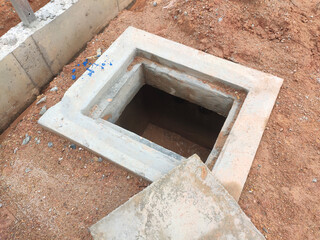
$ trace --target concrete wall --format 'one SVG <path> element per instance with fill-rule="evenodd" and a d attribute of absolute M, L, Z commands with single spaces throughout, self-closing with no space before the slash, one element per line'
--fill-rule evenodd
<path fill-rule="evenodd" d="M 0 39 L 0 133 L 5 130 L 14 119 L 34 100 L 40 89 L 50 81 L 72 58 L 86 43 L 123 9 L 130 4 L 133 0 L 54 0 L 36 12 L 37 21 L 27 28 L 21 23 L 11 29 L 4 35 Z"/>

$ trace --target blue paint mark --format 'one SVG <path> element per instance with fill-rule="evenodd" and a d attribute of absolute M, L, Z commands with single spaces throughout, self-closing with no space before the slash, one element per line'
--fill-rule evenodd
<path fill-rule="evenodd" d="M 89 65 L 92 65 L 92 63 L 89 63 Z"/>
<path fill-rule="evenodd" d="M 112 66 L 112 65 L 111 61 L 109 65 Z"/>
<path fill-rule="evenodd" d="M 76 69 L 72 69 L 72 73 L 75 73 Z"/>
<path fill-rule="evenodd" d="M 98 64 L 94 63 L 95 66 L 100 66 Z"/>
<path fill-rule="evenodd" d="M 80 64 L 75 65 L 78 66 L 80 66 Z"/>
<path fill-rule="evenodd" d="M 102 66 L 105 66 L 107 64 L 103 63 L 102 62 Z"/>
<path fill-rule="evenodd" d="M 86 59 L 83 63 L 84 66 L 86 66 L 88 62 L 88 59 Z"/>
<path fill-rule="evenodd" d="M 76 75 L 72 75 L 72 80 L 75 80 L 76 79 Z"/>
<path fill-rule="evenodd" d="M 102 71 L 103 69 L 105 68 L 101 66 Z"/>

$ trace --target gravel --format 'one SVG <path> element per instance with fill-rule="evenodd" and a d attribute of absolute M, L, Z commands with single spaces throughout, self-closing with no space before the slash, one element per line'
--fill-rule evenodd
<path fill-rule="evenodd" d="M 102 162 L 103 160 L 100 156 L 98 159 L 98 162 Z"/>
<path fill-rule="evenodd" d="M 42 97 L 36 104 L 37 105 L 41 103 L 46 101 L 46 96 Z"/>
<path fill-rule="evenodd" d="M 25 171 L 25 173 L 28 173 L 32 170 L 30 168 L 26 168 Z"/>
<path fill-rule="evenodd" d="M 48 91 L 53 92 L 57 92 L 58 91 L 58 87 L 56 86 L 52 88 Z"/>
<path fill-rule="evenodd" d="M 43 116 L 42 115 L 47 111 L 46 105 L 42 107 L 39 113 L 39 115 Z"/>
<path fill-rule="evenodd" d="M 314 183 L 318 182 L 317 181 L 317 179 L 315 178 L 311 181 Z"/>
<path fill-rule="evenodd" d="M 53 143 L 52 142 L 48 142 L 48 146 L 49 148 L 53 147 Z"/>
<path fill-rule="evenodd" d="M 30 137 L 27 133 L 26 136 L 22 143 L 22 145 L 24 145 L 28 144 L 31 139 L 31 135 Z"/>
<path fill-rule="evenodd" d="M 69 147 L 72 149 L 76 149 L 76 145 L 75 144 L 71 144 Z"/>

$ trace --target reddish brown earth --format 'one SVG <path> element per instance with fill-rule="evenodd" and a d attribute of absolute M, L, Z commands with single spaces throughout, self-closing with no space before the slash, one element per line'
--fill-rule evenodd
<path fill-rule="evenodd" d="M 139 0 L 131 9 L 123 11 L 104 31 L 89 42 L 85 50 L 56 77 L 44 91 L 43 95 L 47 96 L 47 102 L 39 105 L 33 104 L 23 116 L 1 136 L 0 163 L 0 239 L 91 239 L 87 228 L 149 184 L 136 177 L 127 178 L 130 174 L 106 160 L 100 163 L 93 155 L 84 150 L 74 150 L 69 148 L 70 142 L 43 129 L 36 124 L 41 107 L 45 105 L 49 107 L 58 102 L 66 90 L 72 85 L 71 72 L 75 65 L 82 62 L 89 56 L 95 55 L 97 48 L 104 50 L 130 25 L 218 56 L 284 78 L 284 83 L 266 129 L 239 202 L 241 207 L 261 232 L 269 239 L 320 239 L 320 56 L 320 3 L 314 0 L 304 1 L 292 0 L 276 1 L 272 0 L 258 1 L 216 0 L 206 1 L 176 0 L 178 1 L 159 0 L 157 6 L 153 7 L 150 1 Z M 29 144 L 20 146 L 26 132 L 33 137 Z M 77 78 L 84 70 L 84 66 L 76 68 Z M 47 91 L 55 85 L 59 88 L 57 93 Z M 35 136 L 41 139 L 40 145 L 35 144 Z M 49 140 L 53 143 L 53 147 L 48 147 Z M 27 168 L 32 170 L 26 173 Z"/>
<path fill-rule="evenodd" d="M 8 30 L 16 25 L 21 21 L 18 15 L 12 5 L 10 1 L 11 0 L 0 0 L 0 36 L 1 36 L 7 32 Z M 34 12 L 35 12 L 42 7 L 47 4 L 50 0 L 28 0 L 29 3 Z"/>

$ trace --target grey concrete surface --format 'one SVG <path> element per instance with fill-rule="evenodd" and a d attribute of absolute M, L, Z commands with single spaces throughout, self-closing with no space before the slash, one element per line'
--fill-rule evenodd
<path fill-rule="evenodd" d="M 184 240 L 208 239 L 225 240 L 229 239 L 240 240 L 254 240 L 265 239 L 262 234 L 258 231 L 241 209 L 237 203 L 218 181 L 211 172 L 195 155 L 174 169 L 169 173 L 155 182 L 145 189 L 131 198 L 125 203 L 95 224 L 89 228 L 94 240 L 114 240 L 161 239 Z"/>
<path fill-rule="evenodd" d="M 98 113 L 95 118 L 90 113 L 98 111 L 103 112 L 104 108 L 100 108 L 99 102 L 104 102 L 103 106 L 107 106 L 113 99 L 107 99 L 105 94 L 119 84 L 119 80 L 130 73 L 128 68 L 135 58 L 139 56 L 184 74 L 190 75 L 189 86 L 194 79 L 207 80 L 210 84 L 202 82 L 205 88 L 212 89 L 218 83 L 235 90 L 243 89 L 247 94 L 240 111 L 234 121 L 235 113 L 234 108 L 240 106 L 235 100 L 223 128 L 234 119 L 232 127 L 229 132 L 219 155 L 214 148 L 205 163 L 210 166 L 214 156 L 218 156 L 213 168 L 214 174 L 234 198 L 238 200 L 244 185 L 257 149 L 283 80 L 277 77 L 224 60 L 177 43 L 134 28 L 129 27 L 89 69 L 95 72 L 93 76 L 89 76 L 86 71 L 65 94 L 62 100 L 46 112 L 39 120 L 40 125 L 65 137 L 151 181 L 156 180 L 177 165 L 184 158 L 130 132 L 100 118 Z M 182 88 L 178 88 L 173 84 L 169 92 L 178 95 Z M 205 102 L 207 94 L 196 96 L 198 102 Z M 112 61 L 112 66 L 100 67 L 108 61 Z M 188 100 L 197 94 L 191 91 Z"/>
<path fill-rule="evenodd" d="M 28 76 L 15 57 L 11 53 L 2 61 L 0 61 L 0 77 L 5 81 L 0 81 L 0 130 L 5 128 L 8 122 L 10 122 L 13 116 L 19 113 L 26 104 L 30 104 L 35 96 L 39 93 L 36 87 L 30 80 Z"/>
<path fill-rule="evenodd" d="M 122 1 L 118 0 L 57 0 L 51 1 L 35 13 L 37 20 L 27 27 L 21 23 L 10 29 L 7 33 L 0 37 L 0 85 L 7 89 L 11 83 L 15 82 L 15 88 L 20 88 L 10 92 L 4 92 L 0 104 L 0 109 L 8 109 L 5 111 L 0 112 L 0 116 L 5 115 L 6 117 L 0 119 L 0 133 L 10 124 L 12 120 L 28 106 L 30 102 L 30 97 L 29 90 L 22 85 L 18 84 L 21 81 L 25 82 L 25 78 L 20 80 L 15 77 L 20 75 L 20 70 L 14 72 L 16 68 L 12 61 L 10 60 L 13 54 L 27 76 L 28 84 L 33 84 L 34 88 L 33 92 L 37 92 L 46 84 L 64 67 L 81 48 L 113 18 L 117 15 L 119 11 L 128 6 L 133 0 Z M 15 105 L 9 107 L 5 104 L 14 101 Z M 20 95 L 13 95 L 18 91 Z"/>

